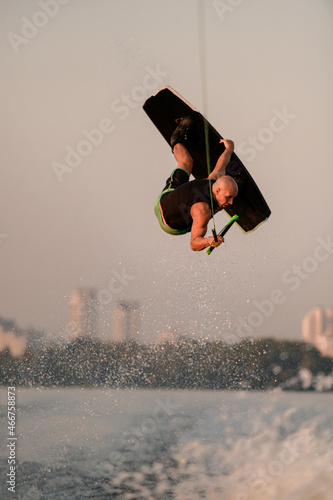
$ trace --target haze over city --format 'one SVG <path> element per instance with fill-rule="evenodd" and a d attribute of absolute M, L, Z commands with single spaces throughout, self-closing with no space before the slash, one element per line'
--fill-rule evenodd
<path fill-rule="evenodd" d="M 66 331 L 71 290 L 81 287 L 94 287 L 104 303 L 100 318 L 102 333 L 110 329 L 117 300 L 135 301 L 140 305 L 140 340 L 154 340 L 158 334 L 171 330 L 193 337 L 236 339 L 241 335 L 301 339 L 301 319 L 313 306 L 332 307 L 333 252 L 332 233 L 332 88 L 333 6 L 331 2 L 253 0 L 249 2 L 203 1 L 205 16 L 198 19 L 198 2 L 187 0 L 62 1 L 30 0 L 23 2 L 0 0 L 2 76 L 1 166 L 2 179 L 0 237 L 1 283 L 0 316 L 15 320 L 20 328 L 34 327 L 56 336 Z M 175 238 L 162 232 L 153 211 L 154 203 L 176 163 L 168 146 L 141 108 L 146 98 L 168 84 L 205 115 L 222 136 L 235 141 L 235 151 L 253 175 L 272 211 L 271 218 L 252 233 L 244 234 L 235 226 L 227 233 L 225 244 L 208 257 L 205 252 L 191 252 L 188 235 Z M 224 213 L 215 218 L 219 229 L 229 219 Z"/>

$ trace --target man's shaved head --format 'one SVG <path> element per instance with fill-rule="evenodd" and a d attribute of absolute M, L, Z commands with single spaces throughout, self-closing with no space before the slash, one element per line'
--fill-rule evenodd
<path fill-rule="evenodd" d="M 237 196 L 238 192 L 238 185 L 232 177 L 227 175 L 223 175 L 218 178 L 213 185 L 212 190 L 218 204 L 222 207 L 233 204 L 233 199 Z"/>
<path fill-rule="evenodd" d="M 238 192 L 238 188 L 237 184 L 233 178 L 231 176 L 227 175 L 219 176 L 215 183 L 216 186 L 222 188 L 232 188 L 236 190 L 236 192 L 235 197 Z"/>

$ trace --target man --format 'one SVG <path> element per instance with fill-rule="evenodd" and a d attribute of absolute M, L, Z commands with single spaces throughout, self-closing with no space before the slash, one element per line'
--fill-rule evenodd
<path fill-rule="evenodd" d="M 191 143 L 191 118 L 184 118 L 177 127 L 171 137 L 171 144 L 178 167 L 173 171 L 155 205 L 155 213 L 163 230 L 170 234 L 177 235 L 191 232 L 191 238 L 190 245 L 192 250 L 197 251 L 203 250 L 209 246 L 218 247 L 224 240 L 219 235 L 217 243 L 213 236 L 205 237 L 209 220 L 212 218 L 212 207 L 215 214 L 228 205 L 231 205 L 238 192 L 238 186 L 233 178 L 225 174 L 225 169 L 229 162 L 235 146 L 231 140 L 221 140 L 226 148 L 219 158 L 213 170 L 207 179 L 189 181 L 193 165 L 193 160 L 189 151 Z M 211 199 L 210 188 L 212 192 L 212 201 Z"/>

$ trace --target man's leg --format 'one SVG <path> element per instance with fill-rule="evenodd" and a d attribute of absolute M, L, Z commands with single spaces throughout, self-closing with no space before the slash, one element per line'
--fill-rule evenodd
<path fill-rule="evenodd" d="M 174 156 L 177 162 L 177 166 L 166 181 L 166 185 L 163 191 L 168 190 L 175 189 L 181 185 L 189 181 L 193 166 L 193 160 L 191 155 L 187 148 L 187 146 L 189 139 L 189 133 L 192 128 L 192 123 L 191 118 L 187 117 L 182 119 L 174 131 L 171 136 L 170 142 Z"/>
<path fill-rule="evenodd" d="M 193 160 L 190 154 L 186 148 L 182 143 L 178 143 L 174 145 L 174 156 L 177 162 L 177 167 L 172 171 L 171 176 L 167 179 L 166 184 L 163 190 L 164 191 L 168 189 L 175 189 L 181 185 L 189 181 L 190 176 L 192 171 L 193 164 Z"/>
<path fill-rule="evenodd" d="M 177 162 L 177 168 L 180 168 L 188 172 L 189 176 L 191 175 L 193 166 L 193 160 L 190 154 L 186 148 L 182 143 L 177 143 L 174 147 L 174 156 Z"/>
<path fill-rule="evenodd" d="M 168 179 L 167 178 L 166 184 L 155 204 L 155 213 L 163 230 L 171 234 L 184 234 L 190 231 L 190 228 L 186 228 L 181 230 L 177 230 L 173 229 L 166 223 L 161 205 L 161 197 L 172 196 L 176 189 L 183 184 L 188 183 L 192 170 L 193 164 L 193 160 L 186 148 L 182 143 L 176 143 L 174 146 L 174 155 L 177 162 L 177 166 L 173 171 Z"/>

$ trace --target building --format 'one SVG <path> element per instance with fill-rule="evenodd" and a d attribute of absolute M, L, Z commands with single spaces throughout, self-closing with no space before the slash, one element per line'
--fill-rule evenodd
<path fill-rule="evenodd" d="M 304 341 L 313 344 L 323 356 L 333 358 L 333 309 L 329 308 L 325 309 L 318 307 L 309 312 L 304 318 L 302 324 L 302 336 Z"/>
<path fill-rule="evenodd" d="M 136 340 L 138 335 L 140 321 L 138 304 L 136 302 L 120 301 L 117 306 L 114 317 L 113 340 L 115 342 L 120 342 L 125 341 Z"/>
<path fill-rule="evenodd" d="M 0 317 L 0 352 L 7 350 L 14 357 L 20 357 L 24 354 L 26 350 L 35 351 L 43 349 L 47 344 L 47 339 L 43 331 L 32 329 L 34 328 L 24 329 L 19 328 L 13 320 L 10 320 Z"/>
<path fill-rule="evenodd" d="M 96 293 L 94 289 L 88 288 L 80 288 L 72 291 L 70 299 L 69 322 L 69 328 L 68 335 L 70 340 L 73 341 L 79 338 L 96 338 L 97 334 L 97 323 L 98 319 L 96 303 Z"/>
<path fill-rule="evenodd" d="M 0 352 L 8 350 L 10 354 L 14 357 L 21 357 L 24 353 L 26 349 L 27 339 L 26 335 L 17 334 L 13 331 L 5 331 L 0 324 Z"/>

